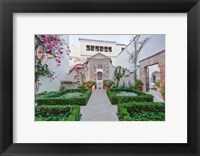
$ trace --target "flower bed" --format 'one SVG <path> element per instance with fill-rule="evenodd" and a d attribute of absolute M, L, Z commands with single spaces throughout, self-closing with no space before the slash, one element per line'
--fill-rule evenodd
<path fill-rule="evenodd" d="M 132 102 L 130 103 L 118 104 L 118 117 L 120 121 L 164 121 L 165 119 L 165 107 L 164 103 L 158 102 Z"/>
<path fill-rule="evenodd" d="M 71 89 L 73 90 L 69 90 L 59 91 L 55 93 L 50 94 L 46 93 L 45 95 L 41 96 L 36 96 L 36 101 L 37 105 L 86 105 L 89 98 L 91 94 L 91 90 L 75 89 Z"/>
<path fill-rule="evenodd" d="M 123 88 L 112 88 L 107 91 L 107 94 L 112 104 L 116 104 L 130 102 L 153 102 L 153 98 L 154 98 L 152 95 L 148 94 L 145 93 L 134 89 L 129 87 L 125 87 Z M 123 92 L 127 92 L 126 94 Z M 131 94 L 132 92 L 132 96 Z"/>
<path fill-rule="evenodd" d="M 35 121 L 79 121 L 81 116 L 80 111 L 80 106 L 70 105 L 54 105 L 56 106 L 48 105 L 43 105 L 41 106 L 35 106 Z"/>

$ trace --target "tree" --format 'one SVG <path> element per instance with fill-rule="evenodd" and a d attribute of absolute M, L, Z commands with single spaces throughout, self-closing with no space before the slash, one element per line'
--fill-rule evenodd
<path fill-rule="evenodd" d="M 62 38 L 61 40 L 61 35 L 35 35 L 35 81 L 36 93 L 38 92 L 39 88 L 40 84 L 41 86 L 40 79 L 42 77 L 51 78 L 52 80 L 56 78 L 56 76 L 54 72 L 50 70 L 47 64 L 47 61 L 50 59 L 55 59 L 57 66 L 60 66 L 61 64 L 61 58 L 64 53 L 65 52 L 68 56 L 70 51 L 66 49 L 66 50 L 62 47 L 66 44 L 64 40 Z"/>
<path fill-rule="evenodd" d="M 140 40 L 141 35 L 135 35 L 132 40 L 133 44 L 133 49 L 130 51 L 126 50 L 126 51 L 129 55 L 129 63 L 130 61 L 133 65 L 133 71 L 134 77 L 134 81 L 136 81 L 137 77 L 137 71 L 138 67 L 137 64 L 139 55 L 142 49 L 147 42 L 150 38 L 150 37 L 145 38 L 144 40 Z"/>

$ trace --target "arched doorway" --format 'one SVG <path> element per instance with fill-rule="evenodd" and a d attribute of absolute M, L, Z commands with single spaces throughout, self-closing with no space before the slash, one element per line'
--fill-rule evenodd
<path fill-rule="evenodd" d="M 157 64 L 159 69 L 160 69 L 159 73 L 160 83 L 160 87 L 162 87 L 164 85 L 165 81 L 165 50 L 164 50 L 160 52 L 148 57 L 144 59 L 139 61 L 140 65 L 140 78 L 143 83 L 144 83 L 143 87 L 143 91 L 149 92 L 147 91 L 149 91 L 149 70 L 150 66 L 152 66 L 156 64 Z"/>
<path fill-rule="evenodd" d="M 101 72 L 97 72 L 97 81 L 96 79 L 97 87 L 98 89 L 102 89 L 103 87 L 103 73 Z"/>
<path fill-rule="evenodd" d="M 97 72 L 97 80 L 102 80 L 102 72 Z"/>

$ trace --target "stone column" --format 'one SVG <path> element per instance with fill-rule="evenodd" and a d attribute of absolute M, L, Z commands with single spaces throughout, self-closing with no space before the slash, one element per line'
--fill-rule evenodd
<path fill-rule="evenodd" d="M 165 81 L 165 53 L 162 53 L 160 56 L 159 64 L 160 72 L 160 86 L 162 87 L 164 85 Z"/>
<path fill-rule="evenodd" d="M 143 84 L 142 92 L 143 90 L 145 93 L 146 89 L 146 77 L 147 67 L 144 67 L 142 64 L 140 67 L 140 78 Z"/>

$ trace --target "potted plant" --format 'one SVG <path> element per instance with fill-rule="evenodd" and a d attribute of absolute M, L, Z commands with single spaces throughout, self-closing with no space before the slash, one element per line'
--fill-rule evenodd
<path fill-rule="evenodd" d="M 114 83 L 112 80 L 103 80 L 103 83 L 104 87 L 106 90 L 110 88 Z"/>
<path fill-rule="evenodd" d="M 142 87 L 143 85 L 142 81 L 137 79 L 135 83 L 134 88 L 137 90 L 142 91 Z"/>
<path fill-rule="evenodd" d="M 159 80 L 155 83 L 155 87 L 158 92 L 160 89 L 160 81 Z"/>
<path fill-rule="evenodd" d="M 87 81 L 86 84 L 89 89 L 92 89 L 95 84 L 95 82 L 93 81 Z"/>
<path fill-rule="evenodd" d="M 162 87 L 161 92 L 162 97 L 165 102 L 165 83 Z"/>

